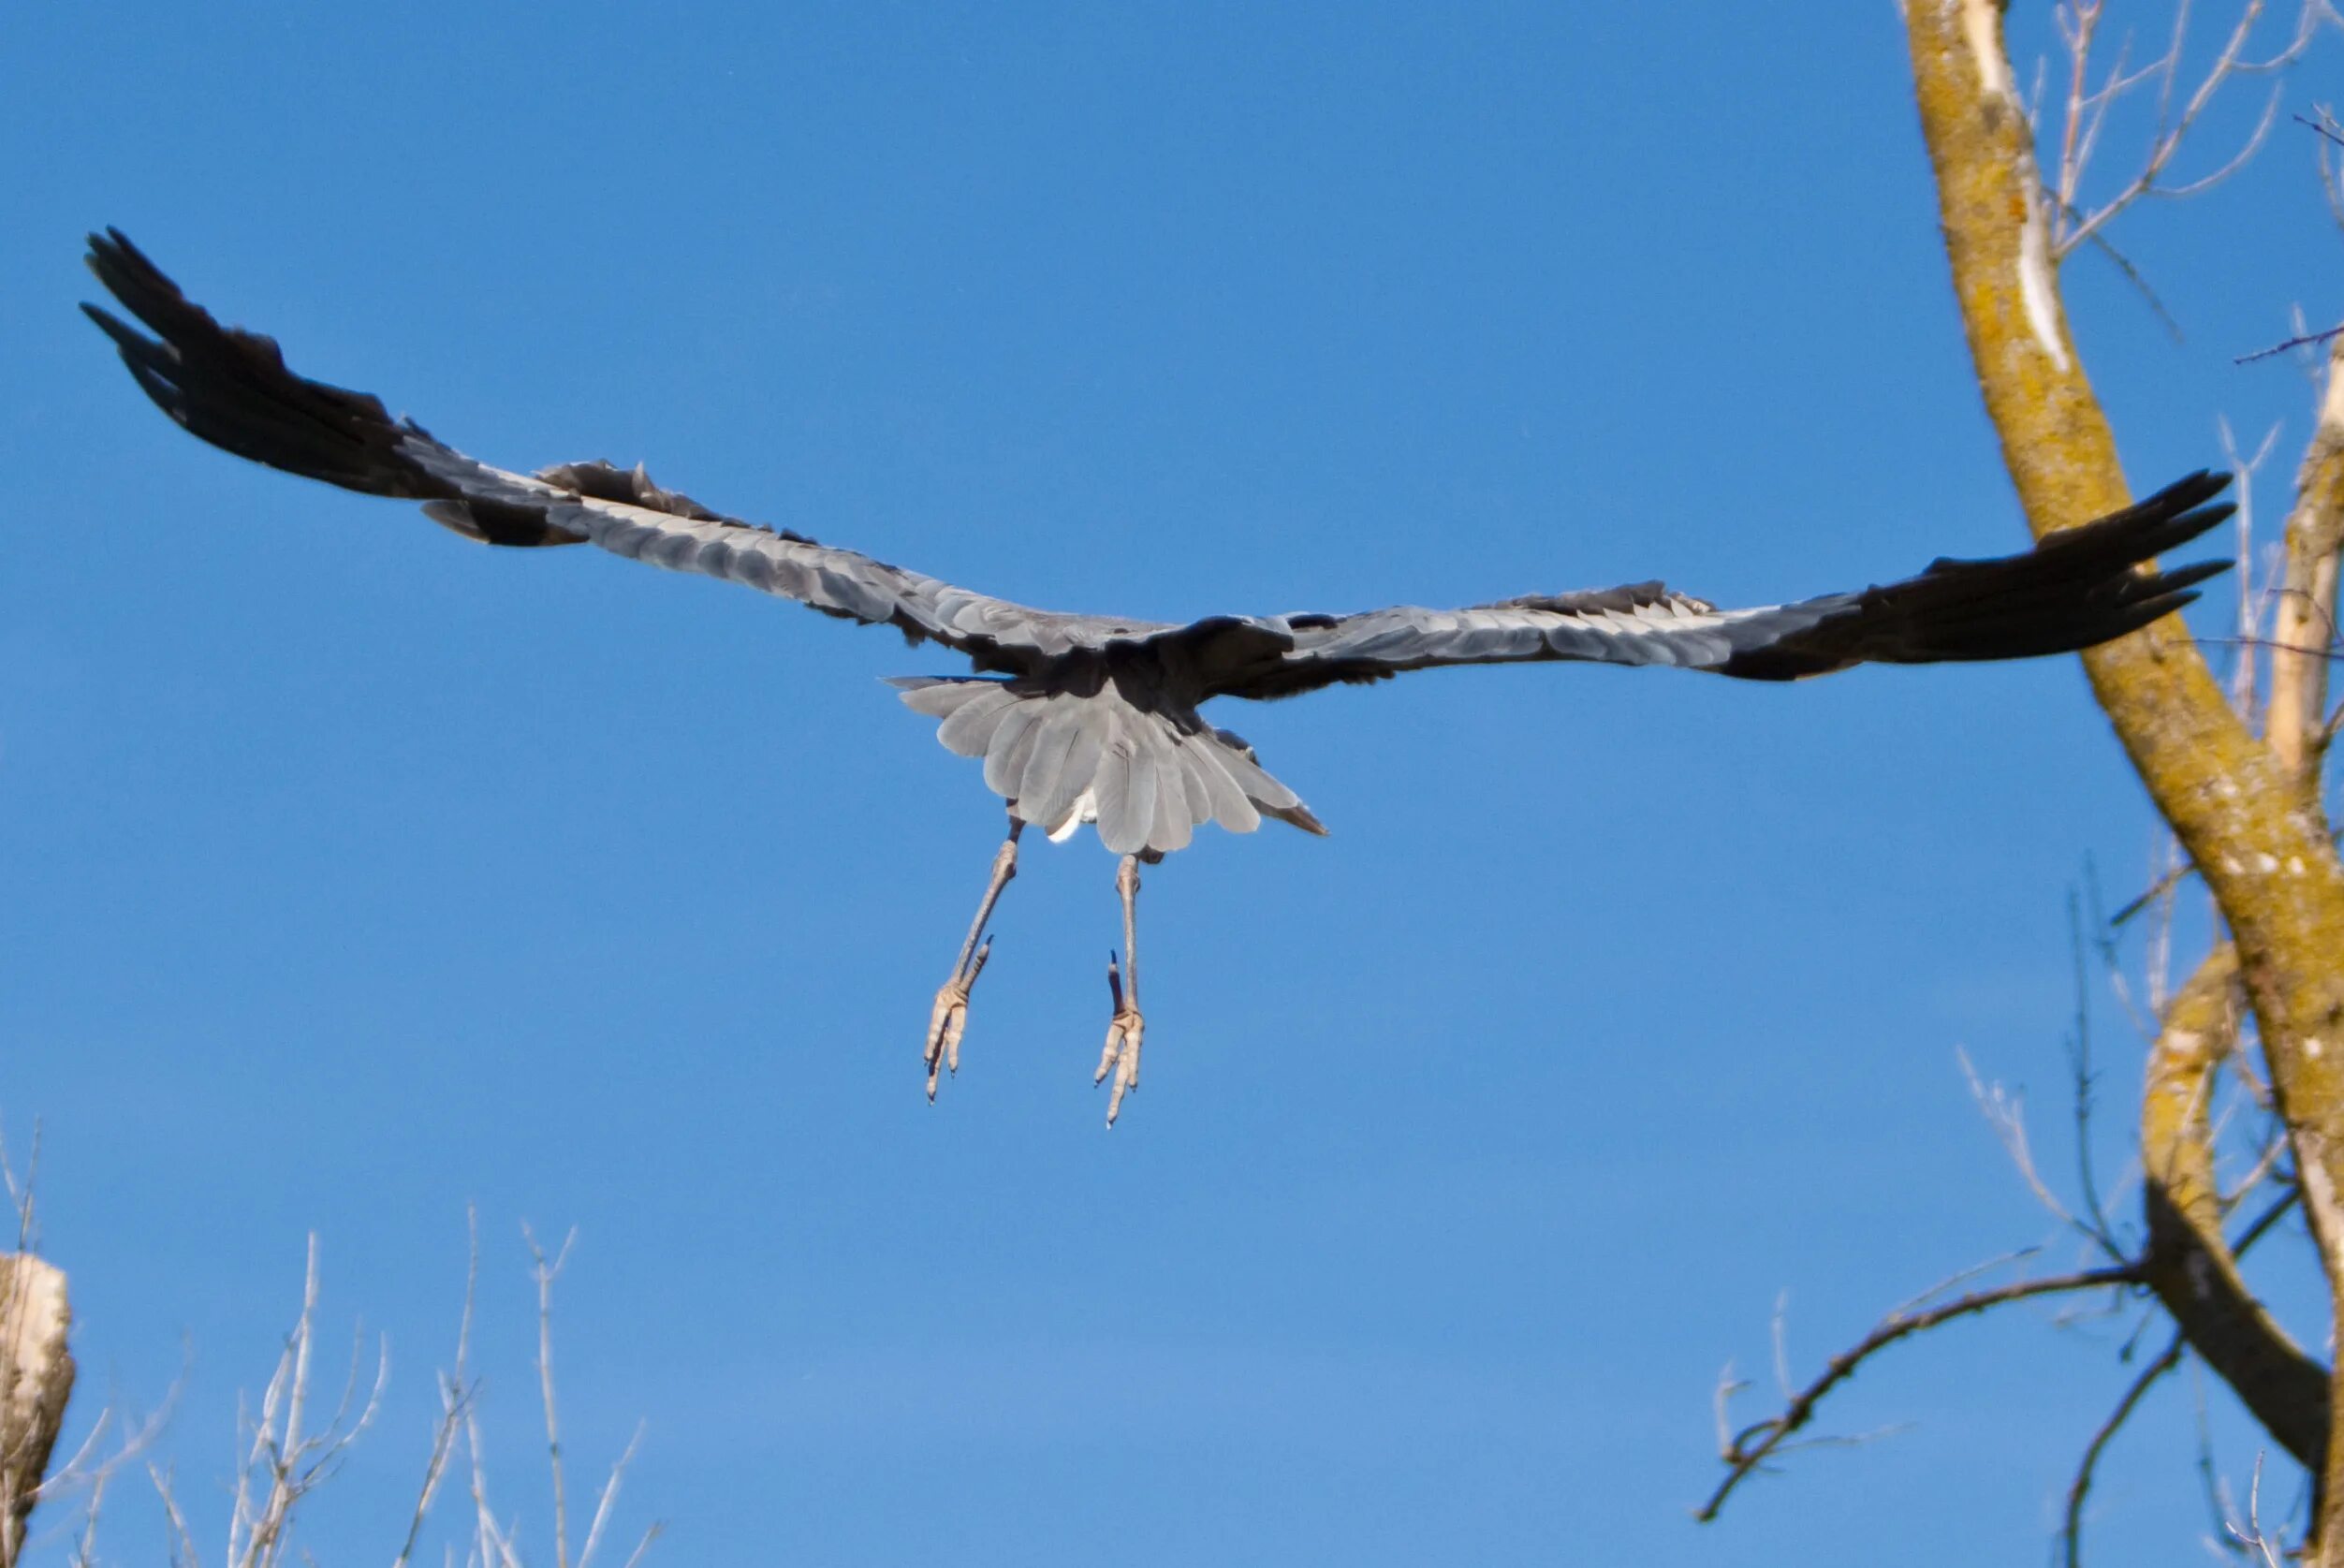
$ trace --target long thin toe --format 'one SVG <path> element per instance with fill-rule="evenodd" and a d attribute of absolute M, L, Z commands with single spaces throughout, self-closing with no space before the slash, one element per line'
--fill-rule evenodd
<path fill-rule="evenodd" d="M 1118 1061 L 1106 1118 L 1106 1126 L 1111 1127 L 1117 1122 L 1124 1097 L 1134 1085 L 1133 1059 L 1128 1050 Z"/>
<path fill-rule="evenodd" d="M 1106 1048 L 1093 1084 L 1105 1078 L 1111 1068 L 1114 1075 L 1106 1118 L 1108 1126 L 1114 1125 L 1125 1095 L 1137 1088 L 1145 1025 L 1144 1017 L 1135 1008 L 1120 1009 L 1109 1028 Z"/>
<path fill-rule="evenodd" d="M 966 1024 L 968 992 L 964 979 L 945 982 L 935 997 L 923 1047 L 922 1059 L 927 1070 L 927 1093 L 931 1103 L 935 1099 L 940 1073 L 957 1073 L 959 1048 Z"/>

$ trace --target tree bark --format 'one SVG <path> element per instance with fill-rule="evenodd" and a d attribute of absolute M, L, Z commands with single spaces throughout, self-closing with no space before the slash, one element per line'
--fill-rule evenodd
<path fill-rule="evenodd" d="M 0 1253 L 0 1568 L 14 1568 L 73 1385 L 75 1369 L 66 1346 L 70 1317 L 64 1273 L 35 1255 Z"/>

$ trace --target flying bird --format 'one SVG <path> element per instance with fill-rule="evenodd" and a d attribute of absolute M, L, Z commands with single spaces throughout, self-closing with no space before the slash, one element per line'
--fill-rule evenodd
<path fill-rule="evenodd" d="M 2025 553 L 1976 561 L 1941 560 L 1906 580 L 1780 605 L 1727 609 L 1652 581 L 1442 610 L 1404 606 L 1344 614 L 1217 615 L 1181 624 L 1034 609 L 710 508 L 608 462 L 573 462 L 520 474 L 464 456 L 368 395 L 296 375 L 271 338 L 219 325 L 117 230 L 91 236 L 88 266 L 151 337 L 94 304 L 82 308 L 114 343 L 136 383 L 165 413 L 200 439 L 251 461 L 363 493 L 419 502 L 432 521 L 491 547 L 541 548 L 586 543 L 655 565 L 727 579 L 965 656 L 973 672 L 898 680 L 904 704 L 938 724 L 945 747 L 983 763 L 984 784 L 1007 801 L 1008 831 L 950 975 L 935 995 L 921 1054 L 932 1101 L 940 1072 L 956 1072 L 972 990 L 991 949 L 988 923 L 1017 866 L 1018 837 L 1029 825 L 1062 842 L 1088 823 L 1116 857 L 1124 945 L 1107 964 L 1112 1017 L 1093 1083 L 1113 1076 L 1106 1118 L 1111 1126 L 1138 1077 L 1144 1030 L 1135 946 L 1139 868 L 1184 847 L 1205 822 L 1245 834 L 1268 817 L 1317 835 L 1327 831 L 1293 789 L 1268 772 L 1247 741 L 1199 713 L 1213 697 L 1271 699 L 1445 666 L 1557 661 L 1672 667 L 1746 680 L 1786 681 L 1857 666 L 2016 659 L 2081 650 L 2133 631 L 2195 599 L 2190 588 L 2227 567 L 2216 560 L 2159 573 L 2146 563 L 2219 523 L 2234 508 L 2212 502 L 2230 476 L 2201 471 L 2101 520 L 2052 534 Z"/>

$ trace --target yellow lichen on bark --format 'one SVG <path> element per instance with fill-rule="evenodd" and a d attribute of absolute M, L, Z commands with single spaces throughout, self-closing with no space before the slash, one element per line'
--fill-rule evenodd
<path fill-rule="evenodd" d="M 2344 1299 L 2344 871 L 2297 774 L 2238 721 L 2182 623 L 2176 617 L 2084 656 L 2094 692 L 2154 801 L 2201 873 L 2231 928 L 2334 1296 Z M 2107 419 L 2073 351 L 2042 239 L 2044 208 L 2028 124 L 2014 93 L 1993 0 L 1909 0 L 1905 7 L 1918 107 L 1933 166 L 1954 285 L 1985 403 L 2030 525 L 2038 536 L 2122 506 L 2129 495 Z M 2344 1502 L 2344 1484 L 2332 1449 L 2318 1468 L 2330 1508 Z M 2344 1550 L 2343 1517 L 2320 1520 L 2319 1536 Z"/>
<path fill-rule="evenodd" d="M 2284 589 L 2274 618 L 2269 714 L 2265 736 L 2281 762 L 2297 772 L 2309 803 L 2315 800 L 2323 735 L 2328 646 L 2336 636 L 2339 551 L 2344 550 L 2344 336 L 2331 344 L 2324 393 L 2313 437 L 2298 473 L 2295 502 L 2286 525 Z"/>
<path fill-rule="evenodd" d="M 2200 1356 L 2234 1389 L 2259 1422 L 2296 1460 L 2313 1469 L 2322 1464 L 2331 1428 L 2327 1370 L 2304 1352 L 2266 1311 L 2245 1283 L 2223 1231 L 2223 1207 L 2216 1178 L 2210 1112 L 2217 1072 L 2238 1040 L 2238 972 L 2235 946 L 2222 943 L 2167 1004 L 2148 1062 L 2142 1121 L 2142 1152 L 2147 1245 L 2143 1255 L 2143 1277 Z"/>

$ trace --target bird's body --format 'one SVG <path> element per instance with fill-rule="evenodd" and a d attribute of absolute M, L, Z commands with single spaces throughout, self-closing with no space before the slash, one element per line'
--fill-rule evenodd
<path fill-rule="evenodd" d="M 1750 680 L 1785 681 L 1856 665 L 2006 659 L 2073 651 L 2132 631 L 2194 599 L 2190 587 L 2225 565 L 2212 561 L 2161 574 L 2142 564 L 2215 525 L 2231 508 L 2210 503 L 2228 476 L 2198 473 L 2123 511 L 2054 535 L 2027 553 L 1983 561 L 1941 561 L 1901 583 L 1771 606 L 1729 610 L 1652 582 L 1442 610 L 1405 606 L 1352 614 L 1223 615 L 1176 624 L 1032 609 L 780 529 L 732 519 L 609 462 L 567 463 L 524 475 L 475 461 L 388 412 L 378 399 L 296 376 L 270 339 L 219 326 L 116 231 L 91 239 L 91 268 L 154 339 L 90 306 L 145 393 L 195 435 L 250 460 L 362 492 L 418 501 L 434 520 L 477 542 L 520 549 L 589 543 L 633 560 L 730 580 L 964 655 L 972 673 L 900 680 L 904 703 L 936 722 L 945 746 L 982 762 L 985 784 L 1007 801 L 1012 829 L 953 977 L 938 994 L 925 1053 L 932 1096 L 937 1068 L 953 1064 L 990 908 L 1015 870 L 1017 835 L 1029 823 L 1061 841 L 1089 822 L 1117 856 L 1126 925 L 1125 971 L 1111 976 L 1117 1008 L 1101 1070 L 1118 1075 L 1108 1118 L 1136 1077 L 1140 1022 L 1130 960 L 1138 865 L 1184 848 L 1207 821 L 1242 834 L 1270 817 L 1318 834 L 1326 831 L 1293 790 L 1265 769 L 1247 742 L 1202 716 L 1213 698 L 1273 699 L 1448 665 L 1565 661 L 1667 666 Z"/>

